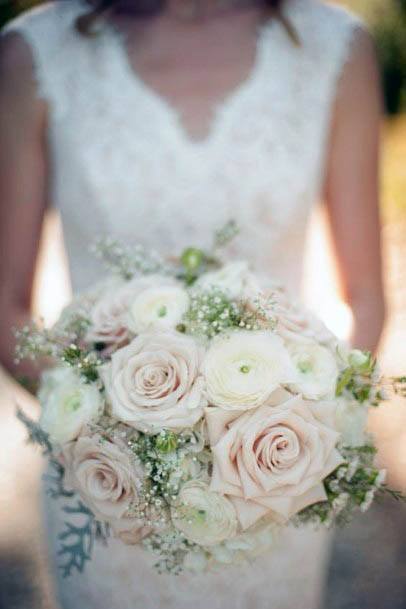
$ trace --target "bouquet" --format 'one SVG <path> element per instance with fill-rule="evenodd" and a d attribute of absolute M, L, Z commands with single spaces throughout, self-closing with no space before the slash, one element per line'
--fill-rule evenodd
<path fill-rule="evenodd" d="M 244 261 L 221 264 L 220 248 L 234 235 L 232 222 L 217 233 L 210 253 L 192 247 L 168 262 L 140 247 L 125 247 L 110 239 L 100 240 L 94 248 L 110 269 L 105 280 L 73 300 L 51 330 L 33 324 L 18 331 L 17 359 L 51 357 L 52 365 L 43 375 L 38 394 L 42 410 L 38 424 L 19 412 L 32 440 L 42 445 L 51 462 L 50 495 L 65 499 L 66 527 L 60 534 L 63 574 L 83 569 L 95 543 L 114 535 L 125 544 L 140 544 L 155 557 L 157 570 L 176 574 L 184 570 L 199 572 L 253 558 L 272 549 L 279 531 L 290 524 L 325 526 L 346 523 L 356 510 L 366 511 L 377 494 L 401 495 L 385 486 L 385 473 L 374 465 L 376 449 L 366 430 L 367 411 L 385 399 L 388 386 L 404 392 L 404 379 L 383 380 L 372 354 L 348 348 L 269 277 L 255 275 Z"/>

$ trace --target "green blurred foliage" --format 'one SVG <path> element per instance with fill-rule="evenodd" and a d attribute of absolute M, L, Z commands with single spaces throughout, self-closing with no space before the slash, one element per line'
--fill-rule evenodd
<path fill-rule="evenodd" d="M 382 78 L 387 112 L 393 115 L 406 108 L 406 0 L 341 0 L 342 4 L 361 14 L 368 24 L 375 39 L 382 70 Z M 20 12 L 42 2 L 44 0 L 0 0 L 0 26 L 15 16 Z"/>

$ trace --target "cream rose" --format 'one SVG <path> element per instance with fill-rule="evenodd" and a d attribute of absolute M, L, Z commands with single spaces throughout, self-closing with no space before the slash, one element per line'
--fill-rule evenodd
<path fill-rule="evenodd" d="M 330 350 L 316 343 L 310 341 L 301 343 L 292 343 L 287 347 L 297 372 L 297 380 L 293 383 L 289 383 L 289 388 L 297 393 L 301 393 L 305 398 L 317 400 L 323 398 L 329 399 L 334 398 L 339 371 L 336 360 Z"/>
<path fill-rule="evenodd" d="M 210 404 L 231 410 L 246 410 L 262 405 L 280 385 L 296 380 L 297 375 L 287 350 L 281 338 L 265 331 L 261 332 L 237 331 L 226 336 L 222 335 L 215 339 L 207 352 L 203 365 L 203 372 L 207 386 L 207 395 Z"/>
<path fill-rule="evenodd" d="M 91 384 L 87 384 L 70 368 L 61 367 L 49 370 L 43 374 L 41 387 L 38 395 L 41 407 L 41 413 L 39 423 L 42 429 L 49 434 L 51 442 L 55 444 L 64 444 L 78 437 L 84 425 L 97 418 L 102 410 L 103 402 L 100 392 L 97 387 Z"/>
<path fill-rule="evenodd" d="M 283 523 L 306 506 L 327 499 L 322 480 L 342 463 L 343 459 L 335 447 L 340 434 L 323 424 L 315 417 L 305 401 L 298 395 L 278 405 L 264 406 L 237 416 L 232 412 L 226 413 L 220 408 L 207 408 L 206 414 L 213 456 L 213 474 L 210 489 L 223 494 L 232 501 L 243 529 L 247 529 L 266 514 Z"/>
<path fill-rule="evenodd" d="M 82 436 L 75 442 L 68 445 L 63 452 L 67 483 L 76 490 L 99 520 L 115 523 L 121 529 L 129 530 L 131 526 L 127 517 L 130 506 L 136 505 L 139 501 L 144 478 L 144 472 L 139 462 L 120 447 L 102 437 L 98 434 L 91 436 Z M 116 522 L 124 519 L 121 526 Z"/>
<path fill-rule="evenodd" d="M 138 294 L 150 289 L 155 288 L 170 280 L 165 277 L 154 275 L 134 279 L 130 281 L 122 282 L 111 282 L 106 284 L 90 310 L 90 320 L 91 324 L 86 337 L 87 341 L 97 343 L 105 343 L 109 349 L 125 345 L 133 334 L 129 321 L 129 314 L 130 306 Z"/>
<path fill-rule="evenodd" d="M 231 502 L 220 494 L 210 491 L 208 485 L 202 481 L 192 480 L 183 485 L 179 493 L 176 504 L 172 508 L 172 519 L 174 526 L 184 534 L 186 538 L 200 545 L 205 546 L 215 545 L 234 536 L 237 531 L 237 519 L 235 510 Z"/>
<path fill-rule="evenodd" d="M 189 296 L 185 290 L 175 285 L 163 285 L 144 290 L 133 300 L 129 308 L 128 317 L 128 326 L 137 334 L 153 330 L 162 330 L 175 329 L 182 319 L 188 308 L 189 304 Z"/>
<path fill-rule="evenodd" d="M 315 316 L 301 304 L 295 301 L 282 287 L 274 286 L 274 288 L 268 290 L 268 294 L 272 301 L 272 307 L 277 323 L 275 332 L 285 340 L 291 342 L 307 342 L 310 340 L 334 348 L 337 344 L 338 340 L 330 330 L 326 327 L 324 323 Z"/>
<path fill-rule="evenodd" d="M 103 379 L 114 416 L 139 430 L 148 433 L 157 433 L 163 429 L 176 430 L 192 426 L 202 417 L 205 404 L 203 393 L 204 382 L 200 372 L 202 353 L 198 346 L 192 338 L 180 334 L 167 332 L 161 333 L 140 335 L 127 346 L 114 353 L 110 362 L 103 371 Z"/>

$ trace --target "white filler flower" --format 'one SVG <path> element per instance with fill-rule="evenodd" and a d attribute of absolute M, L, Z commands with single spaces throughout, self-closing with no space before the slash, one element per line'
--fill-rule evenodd
<path fill-rule="evenodd" d="M 155 287 L 142 291 L 135 299 L 129 308 L 128 323 L 129 327 L 137 334 L 147 331 L 173 329 L 181 321 L 189 306 L 189 297 L 186 291 L 180 287 L 168 285 L 170 286 Z"/>
<path fill-rule="evenodd" d="M 43 430 L 49 434 L 51 442 L 57 444 L 64 444 L 77 438 L 83 426 L 99 416 L 102 406 L 102 397 L 97 387 L 91 384 L 86 384 L 71 368 L 57 368 L 44 373 L 42 385 L 39 394 L 39 399 L 41 406 L 41 414 L 39 423 Z"/>
<path fill-rule="evenodd" d="M 238 522 L 235 510 L 231 502 L 220 494 L 210 491 L 207 484 L 199 480 L 191 480 L 183 485 L 178 496 L 177 504 L 172 507 L 172 519 L 174 526 L 184 534 L 186 538 L 202 546 L 216 545 L 236 535 Z"/>
<path fill-rule="evenodd" d="M 316 343 L 310 342 L 304 342 L 302 343 L 294 343 L 288 347 L 292 360 L 296 368 L 297 376 L 297 380 L 289 384 L 290 389 L 301 394 L 308 399 L 334 398 L 338 375 L 338 368 L 336 360 L 330 350 Z"/>
<path fill-rule="evenodd" d="M 288 352 L 281 338 L 269 332 L 237 331 L 231 334 L 217 338 L 212 344 L 207 353 L 203 365 L 203 372 L 206 382 L 208 400 L 210 404 L 229 410 L 247 410 L 263 404 L 280 385 L 296 380 L 297 375 Z"/>

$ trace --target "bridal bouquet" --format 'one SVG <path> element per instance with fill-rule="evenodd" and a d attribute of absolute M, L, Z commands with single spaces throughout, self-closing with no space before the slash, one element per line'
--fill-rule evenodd
<path fill-rule="evenodd" d="M 243 261 L 220 265 L 217 250 L 232 236 L 232 223 L 217 233 L 211 253 L 190 247 L 179 258 L 166 262 L 140 248 L 126 248 L 110 240 L 100 241 L 95 248 L 108 264 L 110 277 L 74 300 L 51 330 L 34 325 L 19 330 L 18 358 L 47 356 L 54 364 L 44 373 L 38 394 L 42 412 L 38 424 L 19 413 L 33 440 L 41 444 L 51 461 L 50 494 L 65 499 L 66 527 L 60 534 L 64 574 L 83 569 L 95 542 L 113 535 L 126 544 L 140 544 L 155 557 L 158 570 L 177 574 L 184 569 L 197 572 L 253 558 L 271 548 L 279 530 L 291 523 L 301 526 L 309 522 L 324 526 L 346 522 L 355 510 L 366 511 L 376 494 L 387 492 L 400 496 L 385 485 L 385 473 L 374 466 L 375 447 L 365 428 L 368 410 L 385 398 L 385 383 L 371 354 L 345 347 L 325 326 L 291 298 L 272 278 L 254 275 Z M 391 386 L 403 390 L 404 379 L 394 379 Z"/>

